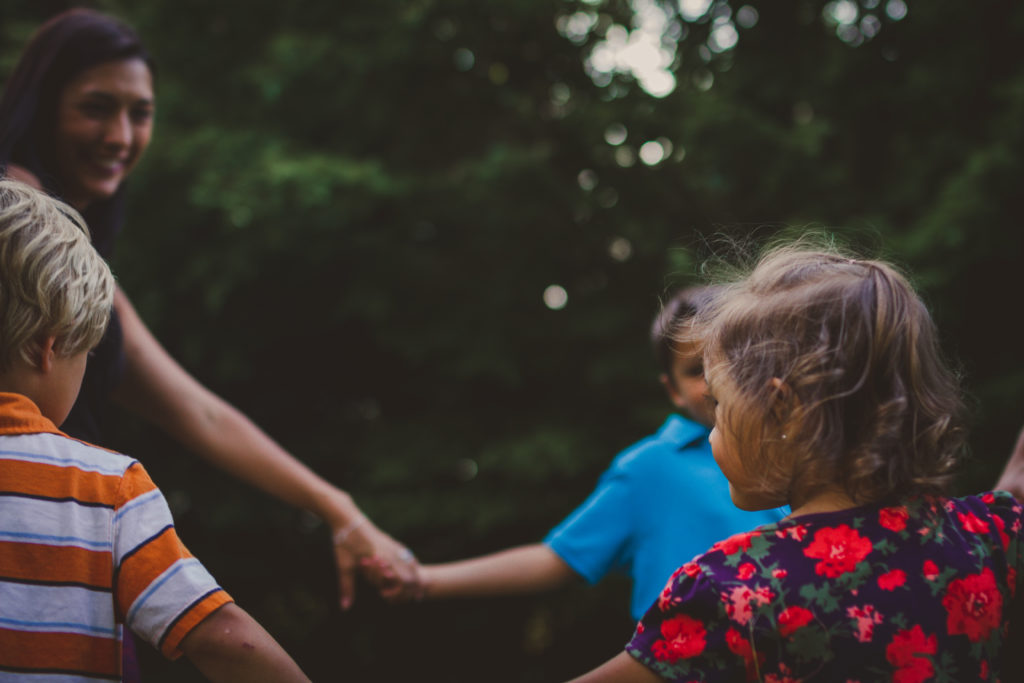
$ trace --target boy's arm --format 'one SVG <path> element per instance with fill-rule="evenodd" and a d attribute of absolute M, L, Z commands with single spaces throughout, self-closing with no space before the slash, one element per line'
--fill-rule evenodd
<path fill-rule="evenodd" d="M 575 571 L 546 544 L 533 544 L 509 549 L 470 559 L 434 565 L 421 566 L 421 578 L 424 598 L 476 597 L 535 593 L 560 587 L 579 577 Z"/>
<path fill-rule="evenodd" d="M 578 577 L 575 571 L 550 548 L 543 544 L 533 544 L 509 549 L 470 559 L 434 565 L 424 565 L 420 566 L 421 592 L 419 597 L 437 599 L 463 597 L 477 597 L 534 593 L 563 586 Z M 385 587 L 381 593 L 386 598 L 396 598 Z"/>
<path fill-rule="evenodd" d="M 305 682 L 310 680 L 281 647 L 250 615 L 233 603 L 229 603 L 216 610 L 196 626 L 182 641 L 180 646 L 185 655 L 207 678 L 216 683 L 237 682 Z"/>

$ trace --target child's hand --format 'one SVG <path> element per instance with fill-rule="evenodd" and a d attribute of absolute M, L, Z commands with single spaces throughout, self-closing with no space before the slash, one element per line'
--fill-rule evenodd
<path fill-rule="evenodd" d="M 360 560 L 360 566 L 365 577 L 378 588 L 381 597 L 390 602 L 404 602 L 412 600 L 418 601 L 423 599 L 425 590 L 422 568 L 411 552 L 406 549 L 399 559 L 400 564 L 396 566 L 379 556 L 365 557 Z"/>
<path fill-rule="evenodd" d="M 334 533 L 334 550 L 339 573 L 339 590 L 342 610 L 348 610 L 355 598 L 355 574 L 357 567 L 380 590 L 383 596 L 389 599 L 407 599 L 415 595 L 419 590 L 418 562 L 409 550 L 376 527 L 365 516 Z M 381 571 L 369 571 L 361 562 L 373 559 L 381 565 Z"/>

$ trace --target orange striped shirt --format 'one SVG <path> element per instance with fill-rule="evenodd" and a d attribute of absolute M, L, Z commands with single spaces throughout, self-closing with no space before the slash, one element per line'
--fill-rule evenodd
<path fill-rule="evenodd" d="M 180 655 L 180 641 L 209 614 L 231 599 L 178 539 L 165 499 L 137 460 L 66 437 L 27 398 L 18 394 L 0 393 L 0 681 L 14 675 L 20 680 L 74 681 L 120 680 L 122 627 L 127 626 L 172 659 Z"/>

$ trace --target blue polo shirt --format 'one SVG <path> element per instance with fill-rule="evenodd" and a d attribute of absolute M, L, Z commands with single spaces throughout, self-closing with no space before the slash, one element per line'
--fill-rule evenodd
<path fill-rule="evenodd" d="M 643 616 L 677 568 L 711 547 L 715 542 L 763 524 L 774 522 L 789 513 L 787 508 L 754 512 L 739 511 L 730 500 L 728 482 L 713 460 L 708 439 L 710 428 L 678 415 L 671 415 L 656 434 L 638 442 L 617 455 L 588 499 L 547 535 L 543 542 L 590 583 L 595 583 L 611 570 L 623 572 L 633 579 L 630 613 L 636 620 Z"/>

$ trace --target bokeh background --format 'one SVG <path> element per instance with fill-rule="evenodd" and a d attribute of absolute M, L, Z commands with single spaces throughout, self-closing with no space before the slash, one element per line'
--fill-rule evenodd
<path fill-rule="evenodd" d="M 297 456 L 349 491 L 372 518 L 430 562 L 536 541 L 584 497 L 617 450 L 658 427 L 667 410 L 646 342 L 647 324 L 668 288 L 691 281 L 723 236 L 757 242 L 784 230 L 820 229 L 907 266 L 936 314 L 947 352 L 961 365 L 974 409 L 971 451 L 958 485 L 962 492 L 990 487 L 1023 422 L 1021 172 L 1024 165 L 1024 5 L 1009 0 L 968 3 L 943 0 L 488 0 L 294 0 L 113 0 L 86 4 L 120 16 L 138 29 L 158 61 L 158 116 L 153 145 L 131 181 L 129 220 L 113 264 L 121 282 L 159 338 L 190 371 L 250 415 Z M 125 415 L 114 446 L 142 459 L 171 501 L 184 539 L 239 602 L 271 630 L 315 680 L 550 681 L 576 675 L 614 655 L 631 633 L 626 583 L 620 579 L 535 597 L 388 607 L 364 584 L 351 612 L 340 613 L 326 530 L 316 520 L 256 493 L 198 461 L 172 442 Z M 71 3 L 48 0 L 3 0 L 0 10 L 0 79 L 5 79 L 33 27 Z M 189 663 L 168 664 L 146 649 L 148 681 L 198 681 Z"/>

